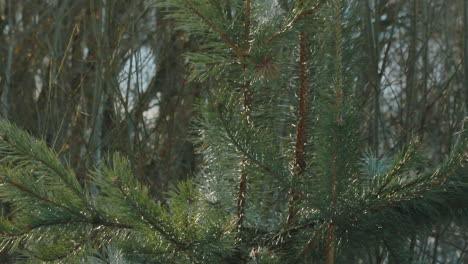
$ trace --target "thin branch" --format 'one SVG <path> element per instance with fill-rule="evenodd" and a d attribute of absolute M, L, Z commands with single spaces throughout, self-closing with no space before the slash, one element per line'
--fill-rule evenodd
<path fill-rule="evenodd" d="M 264 164 L 253 156 L 238 142 L 236 138 L 232 133 L 230 129 L 228 128 L 226 122 L 227 122 L 224 118 L 223 119 L 221 114 L 219 114 L 221 120 L 225 131 L 228 137 L 231 141 L 236 149 L 243 155 L 249 159 L 252 162 L 267 173 L 276 178 L 279 179 L 283 178 L 282 176 L 276 173 L 266 165 Z"/>
<path fill-rule="evenodd" d="M 264 42 L 264 45 L 268 45 L 272 43 L 275 39 L 279 37 L 294 26 L 294 24 L 312 14 L 316 12 L 319 7 L 324 3 L 326 2 L 325 0 L 321 0 L 318 4 L 313 7 L 302 12 L 298 15 L 290 22 L 287 24 L 281 29 L 271 37 L 271 38 Z"/>
<path fill-rule="evenodd" d="M 398 163 L 397 165 L 393 167 L 391 171 L 385 175 L 385 181 L 375 194 L 376 197 L 379 196 L 388 185 L 391 181 L 403 168 L 414 155 L 415 153 L 416 147 L 415 149 L 414 144 L 417 144 L 417 140 L 416 142 L 410 144 L 409 148 L 406 151 L 403 157 Z"/>
<path fill-rule="evenodd" d="M 41 228 L 45 228 L 55 226 L 60 226 L 77 225 L 86 224 L 98 227 L 107 227 L 121 229 L 134 229 L 135 227 L 129 224 L 120 223 L 116 222 L 111 222 L 103 221 L 94 217 L 93 219 L 74 219 L 69 221 L 65 220 L 56 221 L 52 221 L 35 225 L 31 225 L 27 226 L 22 230 L 16 233 L 11 233 L 3 231 L 0 232 L 1 236 L 8 237 L 18 237 L 26 235 L 37 229 Z"/>
<path fill-rule="evenodd" d="M 137 213 L 141 215 L 143 220 L 144 220 L 148 223 L 151 228 L 155 230 L 159 233 L 166 239 L 171 242 L 179 248 L 181 249 L 185 249 L 189 246 L 187 244 L 175 238 L 176 237 L 172 234 L 171 234 L 165 230 L 156 223 L 154 222 L 153 218 L 146 213 L 137 202 L 135 202 L 133 198 L 129 197 L 129 194 L 122 187 L 122 186 L 119 181 L 116 181 L 116 184 L 119 190 L 124 197 L 125 200 L 128 201 L 131 206 L 137 211 Z"/>
<path fill-rule="evenodd" d="M 307 114 L 309 107 L 309 102 L 307 72 L 307 53 L 308 43 L 305 35 L 302 31 L 299 35 L 300 48 L 299 46 L 299 64 L 300 74 L 299 78 L 300 82 L 299 103 L 298 117 L 296 133 L 296 140 L 294 156 L 294 162 L 292 170 L 293 177 L 300 177 L 304 174 L 306 166 L 305 157 L 305 148 L 307 141 L 306 127 L 307 119 Z M 291 186 L 289 193 L 290 198 L 288 211 L 287 224 L 291 224 L 297 212 L 295 208 L 295 204 L 299 197 L 296 190 Z"/>
<path fill-rule="evenodd" d="M 241 172 L 239 184 L 239 189 L 237 201 L 237 214 L 236 212 L 237 220 L 237 225 L 238 231 L 240 231 L 245 217 L 244 213 L 245 209 L 245 201 L 247 189 L 247 176 L 248 176 L 246 171 L 247 163 L 248 163 L 247 159 L 244 155 L 242 158 L 241 165 Z"/>
<path fill-rule="evenodd" d="M 368 210 L 376 210 L 384 208 L 390 207 L 400 202 L 414 198 L 434 189 L 442 184 L 460 168 L 462 164 L 461 165 L 461 161 L 458 165 L 444 175 L 444 177 L 439 178 L 431 183 L 428 187 L 417 190 L 400 198 L 401 199 L 392 200 L 388 202 L 385 204 L 373 207 Z M 438 171 L 434 172 L 432 176 L 433 176 L 439 173 L 439 169 Z"/>
<path fill-rule="evenodd" d="M 92 213 L 95 212 L 94 207 L 92 207 L 89 203 L 83 196 L 83 194 L 81 190 L 77 189 L 75 185 L 70 182 L 67 178 L 67 175 L 62 173 L 59 169 L 53 166 L 44 160 L 35 155 L 30 152 L 21 150 L 18 146 L 10 142 L 7 136 L 8 135 L 0 135 L 0 140 L 4 141 L 8 145 L 19 153 L 32 159 L 38 162 L 53 171 L 65 184 L 66 185 L 77 194 L 78 198 L 82 201 L 84 205 L 88 206 L 88 208 L 92 210 Z M 82 186 L 77 185 L 80 187 Z"/>
<path fill-rule="evenodd" d="M 246 0 L 245 3 L 245 19 L 244 36 L 244 40 L 246 48 L 246 50 L 250 50 L 250 46 L 249 37 L 250 33 L 251 11 L 251 0 Z"/>
<path fill-rule="evenodd" d="M 241 166 L 241 172 L 239 186 L 239 191 L 237 201 L 237 214 L 238 222 L 237 221 L 238 232 L 241 229 L 244 218 L 245 204 L 245 200 L 247 189 L 248 176 L 247 171 L 248 163 L 248 158 L 243 154 L 242 159 L 240 166 Z M 251 127 L 251 106 L 250 81 L 245 81 L 243 88 L 243 111 L 244 125 Z M 244 63 L 243 68 L 243 72 L 248 68 Z"/>
<path fill-rule="evenodd" d="M 318 227 L 316 231 L 313 233 L 311 237 L 307 242 L 305 246 L 301 251 L 299 255 L 302 256 L 304 255 L 312 249 L 312 245 L 316 242 L 317 235 L 325 228 L 328 228 L 329 224 L 330 223 L 324 223 L 319 227 Z"/>
<path fill-rule="evenodd" d="M 227 44 L 234 52 L 241 61 L 245 57 L 244 52 L 242 49 L 231 40 L 229 38 L 225 33 L 218 28 L 212 23 L 198 10 L 187 0 L 183 0 L 184 3 L 190 11 L 191 11 L 196 15 L 210 28 L 217 33 L 218 33 L 221 38 L 221 40 Z"/>
<path fill-rule="evenodd" d="M 334 264 L 335 262 L 335 250 L 336 252 L 335 245 L 336 238 L 335 231 L 336 227 L 335 224 L 331 223 L 330 223 L 327 228 L 327 235 L 326 233 L 327 238 L 326 253 L 326 264 Z"/>
<path fill-rule="evenodd" d="M 54 79 L 53 78 L 52 84 L 51 82 L 52 88 L 57 82 L 57 80 L 60 74 L 66 59 L 69 56 L 67 55 L 71 47 L 72 42 L 73 44 L 74 35 L 75 37 L 75 32 L 77 32 L 79 24 L 75 24 L 75 25 L 70 35 L 70 37 L 66 48 L 60 64 Z"/>
<path fill-rule="evenodd" d="M 339 151 L 339 142 L 335 135 L 332 144 L 331 171 L 331 198 L 329 212 L 329 224 L 327 228 L 326 239 L 326 243 L 325 264 L 335 264 L 335 259 L 336 243 L 335 226 L 334 221 L 338 195 L 338 175 L 342 173 L 339 171 L 338 159 L 340 158 Z M 337 110 L 335 121 L 337 127 L 340 128 L 343 122 L 342 114 L 343 108 L 343 70 L 342 61 L 343 57 L 342 46 L 342 27 L 340 15 L 341 11 L 341 6 L 339 6 L 340 1 L 338 0 L 334 5 L 335 11 L 334 32 L 333 32 L 335 44 L 335 55 L 334 59 L 335 69 L 335 106 Z"/>
<path fill-rule="evenodd" d="M 79 250 L 83 245 L 82 243 L 77 243 L 77 245 L 71 249 L 66 253 L 64 253 L 58 256 L 48 257 L 39 256 L 36 254 L 33 256 L 37 259 L 41 261 L 46 262 L 58 261 L 66 258 L 70 256 Z M 80 241 L 83 242 L 85 241 Z"/>
<path fill-rule="evenodd" d="M 75 215 L 82 217 L 83 215 L 73 211 L 73 210 L 64 205 L 57 202 L 51 200 L 36 193 L 32 190 L 14 181 L 6 179 L 3 180 L 3 181 L 21 191 L 41 201 L 66 210 Z"/>
<path fill-rule="evenodd" d="M 303 32 L 299 33 L 300 49 L 300 56 L 299 60 L 300 76 L 300 97 L 299 106 L 298 121 L 296 133 L 296 141 L 294 157 L 295 157 L 295 161 L 294 168 L 298 171 L 298 175 L 302 175 L 304 172 L 306 167 L 305 158 L 305 147 L 307 143 L 306 125 L 307 123 L 307 113 L 309 109 L 309 90 L 307 74 L 307 55 L 308 43 L 307 38 Z"/>
<path fill-rule="evenodd" d="M 238 231 L 240 231 L 245 217 L 244 213 L 245 209 L 245 203 L 247 190 L 248 178 L 247 170 L 248 164 L 248 158 L 243 154 L 241 164 L 241 173 L 239 183 L 239 190 L 237 200 L 237 225 Z M 250 85 L 251 83 L 248 79 L 243 86 L 243 113 L 245 122 L 244 122 L 246 126 L 251 126 L 251 102 Z M 244 37 L 244 42 L 245 48 L 248 54 L 250 51 L 250 44 L 249 37 L 250 33 L 251 15 L 251 0 L 245 0 L 245 5 L 244 10 L 245 14 Z M 247 66 L 245 63 L 243 66 L 243 72 L 247 71 Z"/>

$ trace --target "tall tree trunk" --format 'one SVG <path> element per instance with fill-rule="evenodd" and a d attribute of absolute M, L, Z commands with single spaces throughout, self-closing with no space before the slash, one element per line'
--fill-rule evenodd
<path fill-rule="evenodd" d="M 417 73 L 416 69 L 417 65 L 417 46 L 418 42 L 417 25 L 418 18 L 417 16 L 418 4 L 418 0 L 413 0 L 411 8 L 412 12 L 410 30 L 407 62 L 408 62 L 406 80 L 406 98 L 404 122 L 403 140 L 402 144 L 405 145 L 410 141 L 411 129 L 412 131 L 413 118 L 412 116 L 414 112 L 416 100 L 417 92 L 417 77 L 416 79 Z"/>
<path fill-rule="evenodd" d="M 370 119 L 369 140 L 369 145 L 376 155 L 378 155 L 379 137 L 380 102 L 380 91 L 379 64 L 379 45 L 376 36 L 379 32 L 378 28 L 376 28 L 379 24 L 380 15 L 377 10 L 372 10 L 369 0 L 365 0 L 364 3 L 364 28 L 366 32 L 366 43 L 367 48 L 370 52 L 367 56 L 366 79 L 365 83 L 368 85 L 369 93 L 373 95 L 373 100 L 372 111 L 373 115 Z M 373 11 L 378 14 L 373 15 Z M 373 6 L 377 5 L 374 1 Z M 373 18 L 376 20 L 373 23 Z"/>
<path fill-rule="evenodd" d="M 465 116 L 468 115 L 468 0 L 464 0 L 464 11 L 463 15 L 464 21 L 463 25 L 464 57 L 464 62 L 463 60 L 464 66 L 464 78 L 465 98 Z"/>
<path fill-rule="evenodd" d="M 5 81 L 1 97 L 1 105 L 2 117 L 7 120 L 8 116 L 8 98 L 11 86 L 12 65 L 13 55 L 13 50 L 15 43 L 14 28 L 14 24 L 13 20 L 15 16 L 13 6 L 12 0 L 8 0 L 7 3 L 8 30 L 9 38 L 6 66 L 5 73 Z"/>

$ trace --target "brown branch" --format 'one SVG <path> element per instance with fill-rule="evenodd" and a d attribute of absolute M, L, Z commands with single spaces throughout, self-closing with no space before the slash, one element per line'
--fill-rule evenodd
<path fill-rule="evenodd" d="M 330 223 L 327 228 L 327 235 L 326 233 L 327 238 L 326 253 L 326 258 L 325 263 L 328 264 L 334 264 L 335 262 L 335 239 L 336 241 L 335 232 L 336 226 L 332 223 Z"/>
<path fill-rule="evenodd" d="M 63 173 L 57 167 L 53 166 L 43 159 L 39 157 L 32 152 L 25 151 L 19 146 L 15 144 L 10 141 L 6 133 L 5 135 L 0 135 L 0 140 L 4 141 L 8 145 L 19 153 L 32 159 L 42 164 L 49 169 L 59 177 L 64 183 L 68 187 L 76 193 L 78 198 L 82 201 L 84 205 L 90 207 L 92 215 L 95 211 L 94 209 L 83 196 L 83 192 L 82 194 L 80 189 L 79 191 L 74 184 L 67 179 L 67 175 Z"/>
<path fill-rule="evenodd" d="M 43 202 L 48 203 L 54 206 L 65 209 L 66 210 L 75 215 L 82 217 L 84 215 L 78 214 L 80 213 L 75 212 L 66 206 L 59 203 L 51 200 L 36 193 L 32 190 L 14 181 L 5 179 L 4 182 L 11 185 L 17 189 L 32 196 L 33 197 Z"/>
<path fill-rule="evenodd" d="M 241 173 L 239 185 L 239 189 L 237 201 L 237 227 L 239 232 L 242 227 L 242 226 L 245 216 L 244 217 L 245 206 L 245 202 L 247 187 L 247 171 L 246 173 L 247 160 L 245 156 L 242 157 L 241 166 Z"/>
<path fill-rule="evenodd" d="M 244 39 L 246 47 L 246 50 L 249 50 L 250 42 L 249 44 L 250 27 L 251 17 L 250 19 L 251 9 L 251 0 L 246 0 L 245 5 L 245 22 L 244 35 Z"/>
<path fill-rule="evenodd" d="M 243 224 L 244 218 L 246 192 L 247 192 L 248 175 L 246 170 L 248 165 L 248 160 L 246 155 L 243 154 L 241 164 L 241 172 L 239 185 L 239 189 L 237 201 L 237 224 L 238 232 L 240 232 Z M 245 125 L 250 125 L 251 107 L 250 81 L 246 81 L 243 86 L 243 102 Z M 249 36 L 250 34 L 251 14 L 251 0 L 246 0 L 244 9 L 245 13 L 244 40 L 245 49 L 246 49 L 248 54 L 250 50 Z M 244 63 L 243 68 L 244 73 L 247 69 L 247 65 Z"/>
<path fill-rule="evenodd" d="M 309 109 L 309 96 L 307 74 L 307 53 L 308 43 L 305 35 L 302 31 L 299 35 L 300 47 L 300 58 L 299 62 L 300 74 L 300 91 L 299 114 L 299 118 L 297 126 L 296 137 L 296 146 L 294 155 L 295 157 L 295 162 L 294 166 L 297 171 L 300 176 L 304 173 L 306 165 L 305 160 L 305 148 L 307 141 L 306 129 L 307 113 Z"/>
<path fill-rule="evenodd" d="M 243 86 L 244 91 L 243 92 L 243 105 L 244 117 L 247 124 L 247 125 L 251 125 L 251 119 L 250 121 L 251 115 L 251 100 L 252 102 L 250 87 L 251 82 L 250 81 L 246 81 Z M 247 67 L 248 66 L 244 65 L 244 72 L 246 69 Z"/>
<path fill-rule="evenodd" d="M 264 42 L 264 45 L 268 45 L 270 44 L 277 38 L 283 34 L 294 26 L 294 24 L 312 14 L 317 11 L 317 10 L 325 1 L 326 0 L 321 0 L 320 2 L 311 8 L 306 10 L 302 12 L 298 15 L 281 29 L 271 37 L 271 38 Z"/>
<path fill-rule="evenodd" d="M 129 224 L 114 222 L 109 222 L 101 220 L 98 218 L 94 218 L 92 219 L 81 219 L 75 220 L 66 221 L 68 220 L 55 221 L 47 222 L 34 225 L 25 225 L 23 230 L 21 230 L 15 233 L 13 232 L 9 232 L 1 231 L 0 234 L 5 237 L 18 237 L 26 235 L 39 228 L 45 228 L 54 226 L 58 226 L 65 225 L 63 226 L 74 225 L 78 225 L 85 224 L 94 226 L 98 227 L 107 227 L 121 229 L 134 229 L 135 227 Z"/>
<path fill-rule="evenodd" d="M 328 228 L 329 224 L 328 223 L 324 223 L 319 227 L 318 227 L 316 231 L 315 231 L 311 237 L 307 242 L 305 246 L 301 251 L 299 255 L 302 256 L 311 250 L 312 246 L 316 240 L 317 235 L 326 227 Z"/>
<path fill-rule="evenodd" d="M 300 82 L 299 108 L 298 113 L 298 120 L 296 132 L 296 140 L 294 156 L 293 173 L 294 177 L 301 177 L 306 169 L 305 154 L 305 148 L 307 141 L 306 127 L 307 117 L 307 112 L 309 108 L 308 82 L 307 77 L 307 53 L 308 43 L 305 35 L 302 31 L 299 35 L 300 48 L 299 46 L 299 64 L 300 74 L 299 78 Z M 291 224 L 297 212 L 295 205 L 296 202 L 299 198 L 297 191 L 292 188 L 289 191 L 290 198 L 288 211 L 287 224 Z"/>
<path fill-rule="evenodd" d="M 225 33 L 218 28 L 212 23 L 199 11 L 187 0 L 183 0 L 183 1 L 189 10 L 191 11 L 196 15 L 210 28 L 217 33 L 218 33 L 221 38 L 221 40 L 227 44 L 234 52 L 241 61 L 245 57 L 244 52 L 244 51 L 231 40 L 229 38 Z"/>
<path fill-rule="evenodd" d="M 332 199 L 330 207 L 330 222 L 327 228 L 326 245 L 327 245 L 326 250 L 326 255 L 325 264 L 333 264 L 335 260 L 335 245 L 336 241 L 335 232 L 335 226 L 333 221 L 337 199 L 337 173 L 338 173 L 337 169 L 337 165 L 336 156 L 334 156 L 332 162 L 332 169 L 331 173 L 332 179 Z"/>
<path fill-rule="evenodd" d="M 238 231 L 240 231 L 245 217 L 244 215 L 245 207 L 245 200 L 247 189 L 248 176 L 246 171 L 248 164 L 248 157 L 243 153 L 241 164 L 241 172 L 239 186 L 239 191 L 237 201 L 237 219 L 238 217 L 237 225 Z M 250 85 L 250 81 L 246 81 L 244 84 L 243 98 L 244 124 L 248 126 L 252 124 L 250 119 L 251 113 L 251 107 L 250 88 L 249 90 Z M 245 64 L 243 67 L 244 72 L 248 68 Z"/>
<path fill-rule="evenodd" d="M 414 198 L 425 193 L 426 192 L 433 190 L 435 188 L 440 186 L 462 166 L 462 162 L 459 162 L 457 166 L 450 171 L 445 174 L 444 177 L 439 178 L 431 183 L 428 187 L 418 190 L 404 196 L 399 199 L 390 201 L 388 203 L 370 208 L 371 211 L 375 210 L 392 206 L 402 201 Z M 439 171 L 438 169 L 437 171 L 433 173 L 432 177 L 440 172 Z"/>
<path fill-rule="evenodd" d="M 391 171 L 386 175 L 385 176 L 385 181 L 375 194 L 376 197 L 379 196 L 388 185 L 391 181 L 401 170 L 408 162 L 412 157 L 415 153 L 415 149 L 414 144 L 418 143 L 417 139 L 414 143 L 413 142 L 405 153 L 403 157 L 398 163 L 397 165 L 393 167 Z"/>
<path fill-rule="evenodd" d="M 261 162 L 261 161 L 257 159 L 251 154 L 239 143 L 234 135 L 231 131 L 227 126 L 227 120 L 224 119 L 221 113 L 218 113 L 219 117 L 222 122 L 224 130 L 225 130 L 226 134 L 233 144 L 237 151 L 241 152 L 243 156 L 244 156 L 251 162 L 252 162 L 265 172 L 278 179 L 284 178 L 282 175 L 278 174 L 265 164 Z"/>
<path fill-rule="evenodd" d="M 70 250 L 68 252 L 58 256 L 53 256 L 52 254 L 52 257 L 48 256 L 44 256 L 34 255 L 35 258 L 41 261 L 46 262 L 53 262 L 61 260 L 66 258 L 70 256 L 79 250 L 83 245 L 83 243 L 77 243 L 77 245 Z"/>
<path fill-rule="evenodd" d="M 174 234 L 172 234 L 164 229 L 164 228 L 159 226 L 158 224 L 154 222 L 153 218 L 146 213 L 137 202 L 134 201 L 129 195 L 125 189 L 120 183 L 118 180 L 114 182 L 123 196 L 125 200 L 129 202 L 132 207 L 136 210 L 138 214 L 140 214 L 143 220 L 147 223 L 148 223 L 151 228 L 155 230 L 159 233 L 166 239 L 171 242 L 177 247 L 181 249 L 185 249 L 189 247 L 187 244 L 177 239 Z"/>

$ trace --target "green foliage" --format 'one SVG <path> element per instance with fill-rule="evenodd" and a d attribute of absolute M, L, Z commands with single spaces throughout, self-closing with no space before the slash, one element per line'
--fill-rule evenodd
<path fill-rule="evenodd" d="M 19 250 L 26 256 L 43 261 L 101 261 L 106 258 L 125 263 L 297 263 L 316 261 L 348 263 L 370 245 L 381 244 L 398 263 L 409 262 L 410 253 L 402 249 L 410 237 L 434 224 L 468 216 L 468 182 L 465 164 L 467 156 L 468 130 L 462 130 L 450 156 L 434 169 L 429 169 L 416 141 L 408 145 L 402 153 L 393 158 L 377 158 L 365 149 L 359 130 L 362 118 L 357 111 L 355 91 L 361 83 L 356 73 L 361 61 L 360 33 L 354 20 L 357 7 L 355 1 L 306 1 L 291 9 L 284 9 L 273 1 L 164 0 L 157 4 L 170 10 L 169 16 L 178 20 L 181 28 L 202 39 L 203 47 L 199 52 L 186 54 L 193 68 L 191 78 L 207 85 L 203 99 L 197 104 L 201 115 L 193 122 L 198 135 L 195 139 L 204 160 L 204 170 L 192 181 L 181 182 L 171 190 L 164 205 L 156 201 L 147 189 L 133 175 L 129 162 L 117 153 L 92 172 L 89 182 L 79 182 L 73 172 L 42 142 L 35 140 L 6 121 L 0 121 L 1 181 L 0 198 L 10 205 L 11 213 L 2 217 L 0 227 L 2 249 Z M 97 193 L 92 195 L 87 186 L 95 186 Z"/>

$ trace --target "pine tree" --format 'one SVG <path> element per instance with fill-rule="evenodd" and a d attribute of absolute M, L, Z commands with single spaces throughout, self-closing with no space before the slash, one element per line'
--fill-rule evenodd
<path fill-rule="evenodd" d="M 397 154 L 380 157 L 366 150 L 360 131 L 362 117 L 356 102 L 356 92 L 362 84 L 359 74 L 363 51 L 355 1 L 330 0 L 276 1 L 234 0 L 165 0 L 157 4 L 168 10 L 168 16 L 177 19 L 181 29 L 200 39 L 200 52 L 186 54 L 191 66 L 190 80 L 206 85 L 203 98 L 198 105 L 200 115 L 193 123 L 198 135 L 194 139 L 204 160 L 204 168 L 197 177 L 174 186 L 166 204 L 159 204 L 133 176 L 132 169 L 126 158 L 116 153 L 90 174 L 90 182 L 79 182 L 70 166 L 42 142 L 31 137 L 6 121 L 0 121 L 1 174 L 0 198 L 10 206 L 10 213 L 2 217 L 0 222 L 1 248 L 12 252 L 19 251 L 24 261 L 143 263 L 353 263 L 358 260 L 368 246 L 377 245 L 387 250 L 393 263 L 411 263 L 409 238 L 432 227 L 436 223 L 465 219 L 468 214 L 468 181 L 466 168 L 468 133 L 466 129 L 457 134 L 458 142 L 448 158 L 435 169 L 429 169 L 417 137 Z M 98 189 L 97 195 L 90 192 L 90 184 Z"/>

